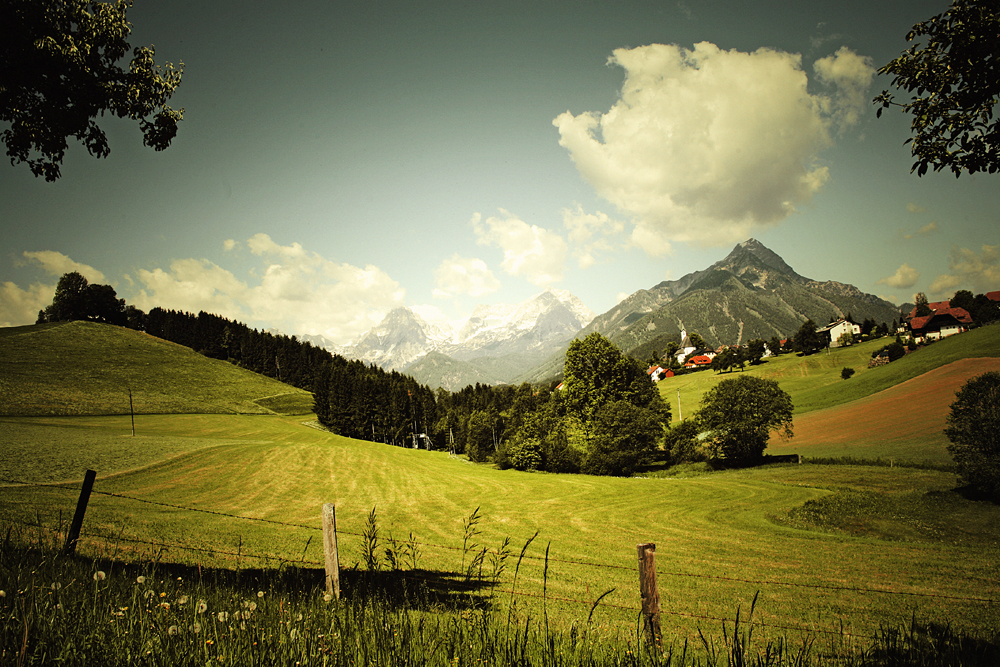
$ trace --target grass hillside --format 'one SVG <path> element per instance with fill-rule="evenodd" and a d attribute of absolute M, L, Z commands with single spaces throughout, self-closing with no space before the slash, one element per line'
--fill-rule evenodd
<path fill-rule="evenodd" d="M 259 414 L 288 413 L 308 414 L 312 409 L 311 394 L 222 361 L 207 358 L 187 348 L 128 329 L 87 322 L 68 322 L 0 329 L 0 415 L 126 415 L 130 413 L 129 389 L 136 414 L 174 413 Z"/>
<path fill-rule="evenodd" d="M 1000 366 L 1000 326 L 987 326 L 925 346 L 884 367 L 866 368 L 872 352 L 892 341 L 891 337 L 805 356 L 783 355 L 742 371 L 774 380 L 791 395 L 795 409 L 795 437 L 789 441 L 772 440 L 769 450 L 773 453 L 797 453 L 814 456 L 877 458 L 945 463 L 952 461 L 945 448 L 944 419 L 956 391 L 967 379 Z M 671 403 L 674 419 L 691 415 L 699 407 L 702 394 L 721 380 L 740 374 L 740 370 L 721 374 L 707 371 L 663 380 L 658 386 L 662 396 Z M 840 377 L 843 367 L 853 368 L 857 373 L 847 381 Z"/>

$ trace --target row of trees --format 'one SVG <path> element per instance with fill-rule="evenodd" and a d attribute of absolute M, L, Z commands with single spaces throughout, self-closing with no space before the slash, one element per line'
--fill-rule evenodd
<path fill-rule="evenodd" d="M 313 392 L 316 418 L 333 432 L 349 437 L 400 445 L 416 444 L 466 453 L 472 461 L 492 461 L 502 468 L 626 476 L 652 457 L 670 430 L 670 410 L 638 361 L 622 353 L 598 332 L 572 342 L 566 355 L 563 383 L 558 387 L 472 385 L 458 392 L 434 391 L 405 375 L 337 355 L 290 337 L 255 330 L 217 315 L 153 308 L 148 314 L 124 303 L 108 285 L 90 285 L 79 273 L 68 273 L 60 279 L 52 304 L 39 314 L 40 322 L 82 319 L 127 326 Z M 761 420 L 761 404 L 750 402 L 751 413 L 735 414 L 728 401 L 744 399 L 724 391 L 728 386 L 724 381 L 716 399 L 710 396 L 697 423 L 709 436 L 706 453 L 735 459 L 759 456 L 766 445 L 766 434 L 773 424 Z M 741 421 L 757 419 L 757 431 L 735 429 Z M 750 393 L 768 396 L 754 385 Z"/>

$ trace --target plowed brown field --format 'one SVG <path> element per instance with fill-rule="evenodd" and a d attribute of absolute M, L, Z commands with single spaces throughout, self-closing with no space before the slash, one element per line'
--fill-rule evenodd
<path fill-rule="evenodd" d="M 957 361 L 868 397 L 832 408 L 814 411 L 794 418 L 794 438 L 784 441 L 772 437 L 767 452 L 773 454 L 797 453 L 807 456 L 819 456 L 897 459 L 946 462 L 952 461 L 946 449 L 948 442 L 943 433 L 950 406 L 954 401 L 956 391 L 971 378 L 989 371 L 1000 371 L 1000 358 L 976 358 Z"/>

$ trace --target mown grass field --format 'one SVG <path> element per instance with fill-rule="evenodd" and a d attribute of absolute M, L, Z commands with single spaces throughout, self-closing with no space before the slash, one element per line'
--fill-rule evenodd
<path fill-rule="evenodd" d="M 878 628 L 908 622 L 912 615 L 987 634 L 1000 626 L 1000 506 L 971 502 L 954 492 L 955 476 L 946 472 L 886 467 L 790 465 L 673 479 L 619 479 L 502 471 L 439 452 L 414 451 L 333 436 L 310 425 L 308 415 L 162 414 L 137 416 L 134 439 L 128 416 L 8 417 L 0 422 L 0 470 L 5 478 L 41 482 L 80 479 L 88 466 L 99 472 L 83 533 L 106 537 L 83 542 L 82 552 L 229 567 L 277 566 L 279 557 L 318 569 L 320 507 L 335 502 L 343 568 L 363 567 L 362 535 L 367 514 L 375 507 L 383 538 L 415 536 L 420 570 L 456 572 L 470 556 L 463 552 L 463 522 L 478 506 L 482 520 L 474 543 L 496 549 L 509 536 L 512 554 L 501 588 L 512 586 L 514 559 L 534 533 L 518 576 L 515 606 L 539 619 L 544 612 L 561 629 L 587 620 L 593 601 L 611 589 L 594 614 L 594 623 L 612 635 L 633 634 L 639 606 L 635 544 L 654 541 L 666 633 L 673 637 L 694 639 L 698 628 L 718 627 L 759 594 L 756 616 L 776 634 L 798 635 L 801 628 L 869 635 Z M 76 501 L 78 482 L 61 486 L 0 486 L 0 519 L 54 527 L 69 519 Z M 832 354 L 820 374 L 826 386 L 839 384 L 846 351 L 861 359 L 871 354 L 861 346 Z M 107 494 L 311 527 L 283 526 L 182 510 Z M 795 372 L 795 359 L 778 359 L 750 372 Z M 61 379 L 73 393 L 90 377 L 69 370 Z M 818 390 L 803 379 L 792 385 L 793 397 Z M 713 373 L 677 378 L 691 383 L 718 381 Z M 797 360 L 801 378 L 822 359 Z M 203 403 L 198 384 L 189 384 L 187 401 Z M 920 352 L 951 356 L 945 341 Z M 244 404 L 275 393 L 262 384 L 261 395 L 245 392 Z"/>
<path fill-rule="evenodd" d="M 268 414 L 276 412 L 311 413 L 312 405 L 309 393 L 237 367 L 227 362 L 209 359 L 185 347 L 127 329 L 85 322 L 67 322 L 0 329 L 0 415 L 128 415 L 131 410 L 141 414 L 172 413 Z"/>

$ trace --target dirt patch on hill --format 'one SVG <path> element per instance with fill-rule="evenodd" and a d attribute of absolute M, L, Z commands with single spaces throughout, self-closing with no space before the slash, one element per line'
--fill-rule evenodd
<path fill-rule="evenodd" d="M 832 408 L 811 412 L 795 418 L 793 438 L 787 441 L 773 439 L 767 449 L 771 454 L 797 453 L 809 456 L 850 456 L 868 458 L 893 458 L 950 462 L 946 447 L 948 442 L 943 433 L 950 406 L 954 401 L 956 391 L 971 378 L 989 371 L 1000 371 L 1000 358 L 977 358 L 957 361 L 866 398 Z"/>

